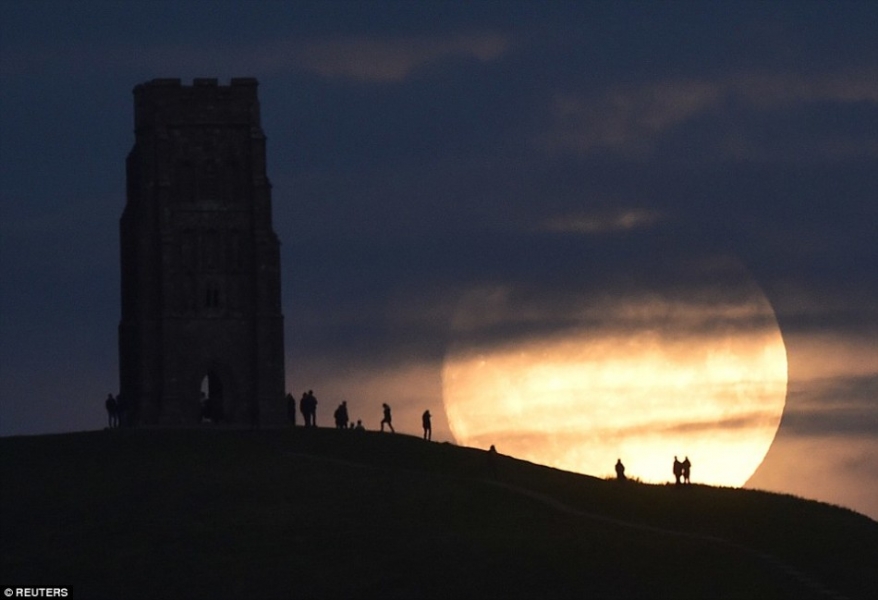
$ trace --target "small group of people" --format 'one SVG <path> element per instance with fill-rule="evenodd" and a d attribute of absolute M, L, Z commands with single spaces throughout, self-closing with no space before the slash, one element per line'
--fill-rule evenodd
<path fill-rule="evenodd" d="M 677 456 L 674 456 L 673 471 L 675 478 L 675 485 L 686 484 L 690 484 L 690 475 L 691 463 L 687 455 L 682 462 L 678 460 Z"/>
<path fill-rule="evenodd" d="M 108 418 L 108 428 L 117 428 L 122 424 L 125 411 L 121 396 L 108 393 L 104 403 Z M 304 393 L 298 404 L 298 408 L 304 418 L 304 427 L 317 427 L 317 421 L 316 417 L 318 401 L 312 389 Z M 222 406 L 202 391 L 200 397 L 200 419 L 202 423 L 210 423 L 222 421 Z M 335 428 L 340 429 L 346 429 L 365 430 L 362 420 L 358 420 L 355 426 L 349 417 L 347 403 L 343 400 L 334 412 Z M 297 402 L 291 393 L 286 394 L 288 420 L 292 426 L 296 426 L 297 414 Z M 386 424 L 391 432 L 395 433 L 392 421 L 392 408 L 386 403 L 382 403 L 383 415 L 380 425 L 382 433 Z M 423 436 L 426 441 L 432 439 L 431 411 L 425 410 L 422 416 Z"/>
<path fill-rule="evenodd" d="M 299 402 L 299 409 L 304 419 L 304 427 L 317 427 L 316 416 L 317 400 L 312 390 L 307 390 Z M 333 414 L 336 429 L 348 429 L 363 430 L 364 426 L 359 419 L 355 426 L 349 416 L 347 402 L 343 400 L 336 409 Z M 380 422 L 380 432 L 385 431 L 385 424 L 391 433 L 395 433 L 392 421 L 392 408 L 386 403 L 382 403 L 382 418 Z M 423 438 L 428 441 L 432 439 L 432 416 L 429 410 L 425 410 L 422 416 Z M 288 420 L 292 426 L 296 426 L 296 401 L 292 394 L 288 393 L 286 397 Z"/>
<path fill-rule="evenodd" d="M 678 457 L 674 456 L 673 470 L 676 485 L 686 484 L 690 484 L 690 478 L 691 462 L 687 455 L 683 461 L 679 461 Z M 622 481 L 626 480 L 625 467 L 620 458 L 616 460 L 615 469 L 617 480 Z"/>

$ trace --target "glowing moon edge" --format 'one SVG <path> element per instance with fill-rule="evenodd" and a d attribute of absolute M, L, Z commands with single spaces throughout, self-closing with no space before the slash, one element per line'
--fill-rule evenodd
<path fill-rule="evenodd" d="M 442 367 L 443 400 L 451 432 L 459 444 L 486 449 L 494 444 L 499 452 L 539 464 L 600 477 L 611 476 L 616 459 L 622 459 L 628 476 L 650 484 L 671 481 L 673 457 L 689 457 L 693 465 L 693 482 L 742 487 L 760 465 L 775 437 L 785 406 L 787 387 L 787 361 L 785 345 L 773 310 L 759 288 L 744 299 L 716 306 L 695 306 L 676 300 L 651 298 L 646 302 L 615 302 L 614 307 L 587 307 L 586 313 L 597 312 L 617 327 L 577 325 L 547 335 L 518 337 L 501 343 L 472 342 L 488 314 L 489 327 L 516 313 L 510 287 L 473 290 L 461 301 L 454 321 L 459 340 L 450 346 Z"/>

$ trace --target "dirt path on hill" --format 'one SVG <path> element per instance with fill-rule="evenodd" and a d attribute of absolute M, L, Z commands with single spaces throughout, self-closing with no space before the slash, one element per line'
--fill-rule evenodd
<path fill-rule="evenodd" d="M 548 495 L 524 488 L 488 479 L 482 479 L 481 482 L 536 500 L 553 509 L 563 513 L 638 531 L 644 531 L 661 535 L 710 543 L 740 551 L 754 556 L 768 565 L 774 570 L 788 577 L 806 589 L 813 597 L 834 600 L 849 600 L 846 596 L 819 583 L 772 555 L 716 536 L 686 532 L 658 527 L 627 521 L 575 509 Z"/>
<path fill-rule="evenodd" d="M 809 593 L 801 599 L 817 598 L 832 600 L 850 600 L 847 596 L 829 588 L 812 579 L 797 569 L 768 553 L 716 536 L 687 532 L 659 527 L 609 517 L 576 509 L 551 496 L 525 488 L 490 479 L 474 479 L 474 481 L 501 488 L 513 493 L 539 502 L 552 509 L 569 515 L 610 524 L 632 530 L 708 543 L 726 547 L 755 557 L 767 565 L 777 573 L 789 578 Z M 286 455 L 373 470 L 384 470 L 384 467 L 347 460 L 285 451 Z M 421 474 L 428 474 L 434 477 L 443 476 L 412 469 L 400 469 Z"/>

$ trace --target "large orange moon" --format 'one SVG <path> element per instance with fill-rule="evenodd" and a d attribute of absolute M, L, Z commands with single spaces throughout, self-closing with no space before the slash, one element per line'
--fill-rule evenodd
<path fill-rule="evenodd" d="M 671 481 L 673 456 L 690 457 L 693 482 L 741 487 L 761 463 L 776 434 L 784 408 L 787 385 L 787 354 L 774 312 L 760 288 L 751 280 L 729 300 L 698 293 L 691 298 L 650 293 L 628 296 L 593 296 L 565 301 L 568 311 L 559 317 L 556 307 L 541 307 L 539 302 L 521 301 L 515 285 L 498 285 L 469 290 L 459 302 L 452 324 L 454 342 L 449 346 L 442 369 L 443 399 L 450 428 L 458 444 L 486 449 L 494 445 L 498 452 L 548 466 L 601 477 L 612 476 L 617 458 L 623 460 L 627 476 L 651 483 Z M 543 327 L 541 323 L 558 321 L 563 324 Z"/>

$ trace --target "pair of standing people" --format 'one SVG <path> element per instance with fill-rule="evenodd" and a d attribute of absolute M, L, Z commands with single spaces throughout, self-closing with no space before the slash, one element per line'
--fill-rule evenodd
<path fill-rule="evenodd" d="M 308 392 L 304 393 L 300 402 L 300 411 L 303 415 L 305 427 L 316 427 L 316 420 L 317 400 L 311 389 Z"/>
<path fill-rule="evenodd" d="M 121 394 L 119 394 L 114 397 L 112 393 L 110 393 L 105 400 L 105 406 L 108 416 L 108 428 L 116 428 L 121 427 L 125 420 L 127 406 L 124 402 Z"/>
<path fill-rule="evenodd" d="M 108 414 L 108 424 L 109 428 L 115 428 L 119 426 L 119 419 L 118 400 L 110 392 L 105 401 L 105 407 Z"/>

